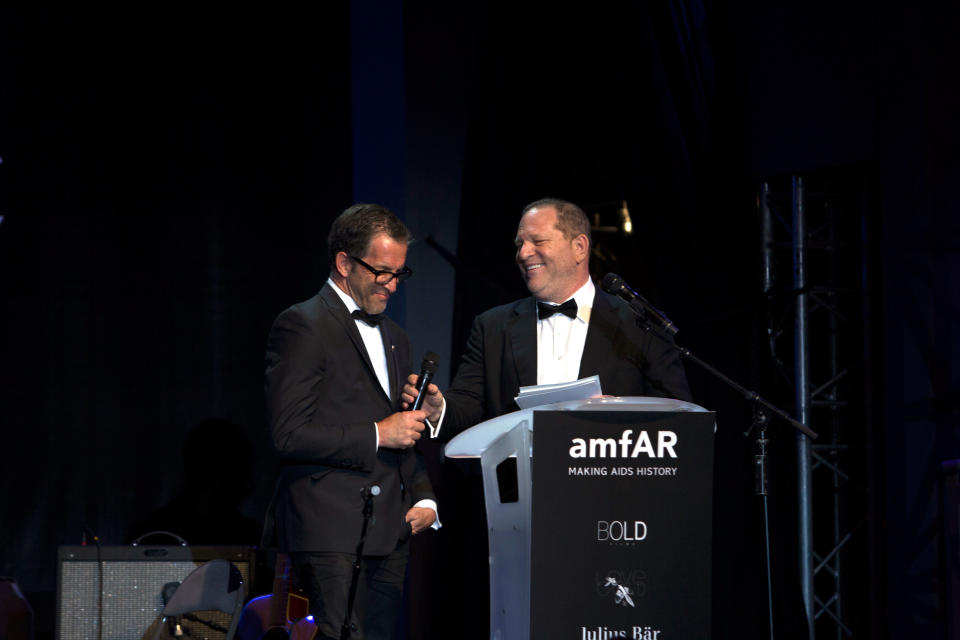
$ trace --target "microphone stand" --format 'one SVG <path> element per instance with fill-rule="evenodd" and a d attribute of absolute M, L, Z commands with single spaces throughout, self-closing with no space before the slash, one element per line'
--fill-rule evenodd
<path fill-rule="evenodd" d="M 357 547 L 356 554 L 348 597 L 345 619 L 341 629 L 340 640 L 349 640 L 353 628 L 351 621 L 362 565 L 362 558 L 367 530 L 373 514 L 373 496 L 379 494 L 379 488 L 375 484 L 374 487 L 364 488 L 362 492 L 364 496 L 363 521 L 360 538 Z"/>
<path fill-rule="evenodd" d="M 770 640 L 774 639 L 772 595 L 772 576 L 770 562 L 770 543 L 768 485 L 768 460 L 767 447 L 769 443 L 766 432 L 770 417 L 768 412 L 781 418 L 794 428 L 812 439 L 816 439 L 818 435 L 808 427 L 769 402 L 757 393 L 742 386 L 692 353 L 689 349 L 681 347 L 664 335 L 656 323 L 647 317 L 647 312 L 643 305 L 633 302 L 627 304 L 637 317 L 638 326 L 678 352 L 683 359 L 691 361 L 738 392 L 746 400 L 751 403 L 753 414 L 752 423 L 743 436 L 748 436 L 755 430 L 757 434 L 756 441 L 757 453 L 754 458 L 756 495 L 763 497 L 764 537 L 766 561 L 768 608 L 770 631 Z M 676 325 L 661 316 L 656 319 L 671 335 L 677 331 Z"/>

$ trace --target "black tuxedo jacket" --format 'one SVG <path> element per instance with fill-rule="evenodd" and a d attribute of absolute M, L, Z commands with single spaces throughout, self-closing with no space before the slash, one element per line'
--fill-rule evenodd
<path fill-rule="evenodd" d="M 531 297 L 491 309 L 476 317 L 465 352 L 453 382 L 445 394 L 447 407 L 439 438 L 448 440 L 461 431 L 485 420 L 519 409 L 514 399 L 521 386 L 536 385 L 537 379 L 536 301 Z M 635 315 L 624 301 L 597 288 L 580 366 L 579 378 L 598 375 L 603 393 L 618 396 L 653 396 L 692 400 L 680 355 L 659 339 L 638 327 Z"/>
<path fill-rule="evenodd" d="M 281 471 L 273 508 L 280 550 L 355 553 L 363 522 L 364 489 L 377 484 L 382 492 L 374 499 L 374 517 L 367 531 L 364 555 L 386 555 L 409 535 L 409 526 L 404 521 L 405 512 L 418 500 L 435 497 L 418 451 L 378 448 L 374 423 L 399 410 L 399 391 L 410 370 L 410 350 L 408 336 L 387 317 L 380 324 L 387 361 L 392 398 L 387 396 L 377 378 L 355 322 L 328 282 L 315 297 L 286 309 L 276 318 L 269 335 L 266 356 L 266 399 L 273 444 L 280 457 Z"/>

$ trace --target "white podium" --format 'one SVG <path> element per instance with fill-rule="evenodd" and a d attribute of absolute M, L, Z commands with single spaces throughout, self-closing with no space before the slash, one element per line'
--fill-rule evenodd
<path fill-rule="evenodd" d="M 488 527 L 490 578 L 490 636 L 495 640 L 529 639 L 531 600 L 530 595 L 531 573 L 532 476 L 531 459 L 533 452 L 533 436 L 534 414 L 538 411 L 585 411 L 680 412 L 705 412 L 704 408 L 689 402 L 672 399 L 648 397 L 614 397 L 560 402 L 514 412 L 481 423 L 456 436 L 445 446 L 445 455 L 454 458 L 479 458 L 481 462 Z M 516 458 L 519 500 L 515 502 L 501 503 L 496 471 L 497 466 L 512 456 Z"/>

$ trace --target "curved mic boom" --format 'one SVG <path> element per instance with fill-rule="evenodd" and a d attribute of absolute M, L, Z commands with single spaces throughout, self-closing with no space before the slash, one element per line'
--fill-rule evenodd
<path fill-rule="evenodd" d="M 607 273 L 601 281 L 601 287 L 605 292 L 622 298 L 627 301 L 642 318 L 651 320 L 671 336 L 675 335 L 680 329 L 659 310 L 652 305 L 644 298 L 628 286 L 621 277 L 613 273 Z"/>

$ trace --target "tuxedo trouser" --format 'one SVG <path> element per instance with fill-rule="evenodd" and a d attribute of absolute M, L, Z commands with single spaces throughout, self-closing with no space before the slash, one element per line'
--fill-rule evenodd
<path fill-rule="evenodd" d="M 410 547 L 405 544 L 387 556 L 363 556 L 351 618 L 350 640 L 392 640 L 401 604 L 403 585 Z M 326 552 L 293 552 L 291 556 L 298 584 L 307 598 L 321 638 L 339 640 L 346 615 L 350 588 L 353 579 L 355 554 Z"/>

